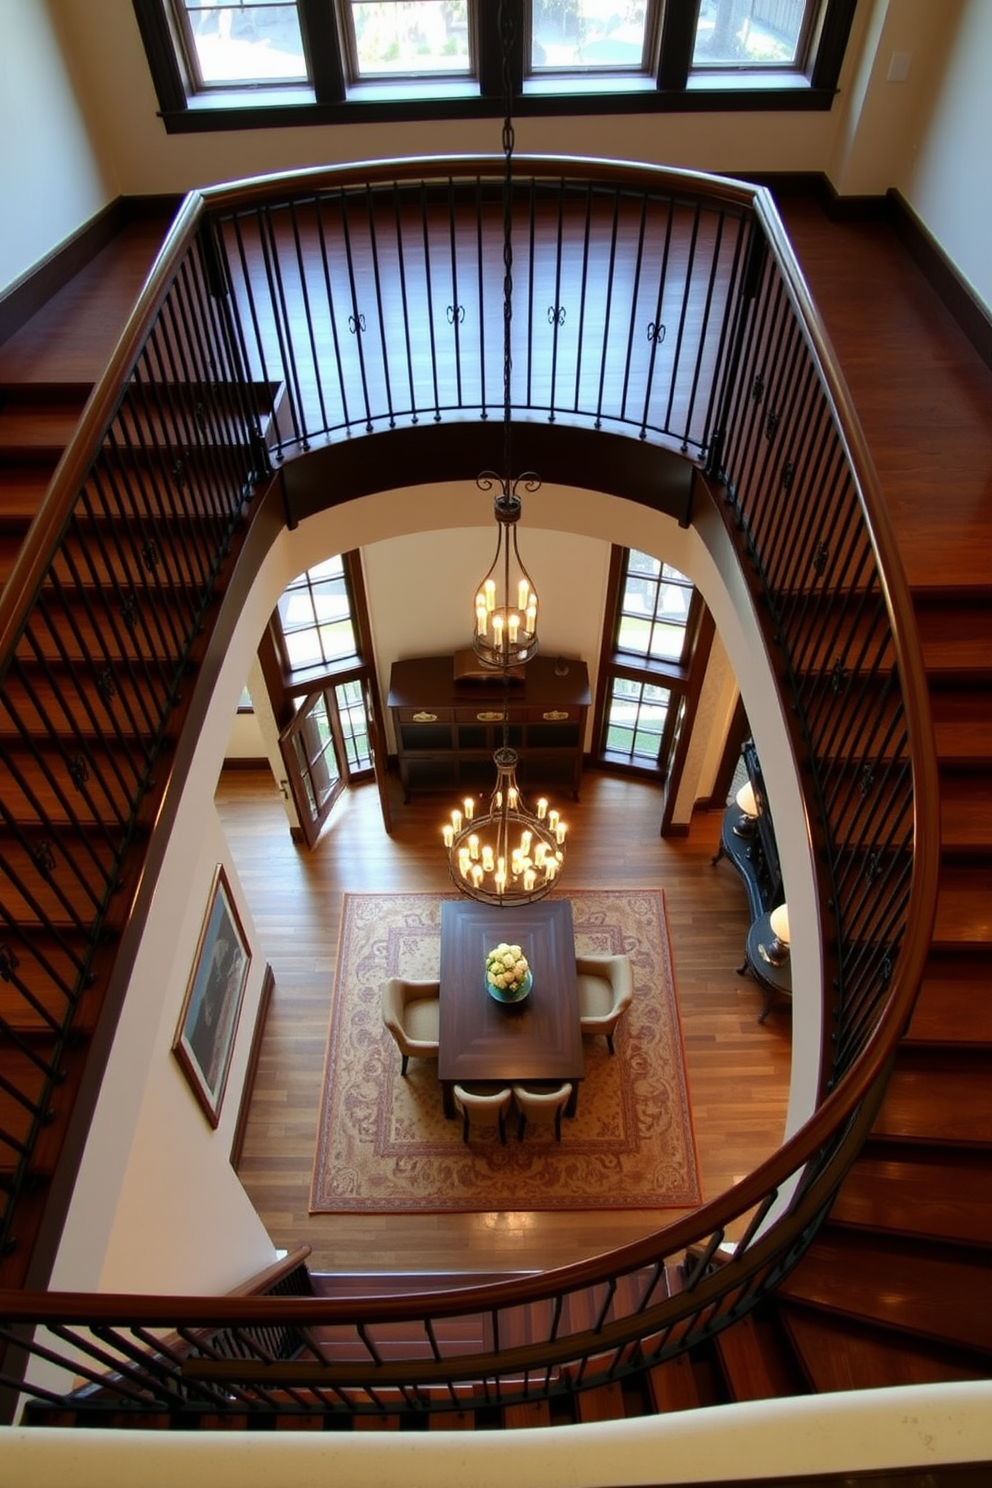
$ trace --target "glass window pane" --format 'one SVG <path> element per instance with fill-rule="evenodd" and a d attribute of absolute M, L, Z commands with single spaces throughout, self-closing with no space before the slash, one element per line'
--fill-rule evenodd
<path fill-rule="evenodd" d="M 391 76 L 468 74 L 471 70 L 467 0 L 385 0 L 381 3 L 368 3 L 364 0 L 353 0 L 350 8 L 353 23 L 358 74 L 360 78 Z"/>
<path fill-rule="evenodd" d="M 199 69 L 204 84 L 216 86 L 281 82 L 307 82 L 308 75 L 296 3 L 218 5 L 208 0 L 184 0 Z"/>
<path fill-rule="evenodd" d="M 621 652 L 642 657 L 678 662 L 684 659 L 685 633 L 693 591 L 693 583 L 673 567 L 637 550 L 629 550 L 616 646 Z"/>
<path fill-rule="evenodd" d="M 300 670 L 321 664 L 322 658 L 317 629 L 310 628 L 305 630 L 285 634 L 287 656 L 291 670 Z"/>
<path fill-rule="evenodd" d="M 350 619 L 329 625 L 321 625 L 319 633 L 324 659 L 328 661 L 338 661 L 342 658 L 356 654 L 353 630 Z"/>
<path fill-rule="evenodd" d="M 605 752 L 623 758 L 630 763 L 652 768 L 657 766 L 671 694 L 667 688 L 614 677 L 607 717 Z"/>
<path fill-rule="evenodd" d="M 797 66 L 806 12 L 813 0 L 700 0 L 692 59 L 692 68 Z"/>
<path fill-rule="evenodd" d="M 307 581 L 316 582 L 337 577 L 343 577 L 344 573 L 343 557 L 339 553 L 311 567 L 293 582 L 298 583 L 303 583 Z"/>
<path fill-rule="evenodd" d="M 649 619 L 636 616 L 622 615 L 618 635 L 618 648 L 622 651 L 640 656 L 646 656 L 650 645 L 651 627 Z"/>
<path fill-rule="evenodd" d="M 647 0 L 555 0 L 532 0 L 531 67 L 532 71 L 621 70 L 642 70 L 646 65 Z"/>
<path fill-rule="evenodd" d="M 651 628 L 650 655 L 655 658 L 676 661 L 681 660 L 684 644 L 685 634 L 684 625 L 660 624 Z"/>
<path fill-rule="evenodd" d="M 367 718 L 361 686 L 357 681 L 337 685 L 335 690 L 339 722 L 344 740 L 349 770 L 356 771 L 373 768 L 368 735 Z"/>
<path fill-rule="evenodd" d="M 280 597 L 278 607 L 280 618 L 284 632 L 289 633 L 306 627 L 313 628 L 316 622 L 313 605 L 309 591 L 291 590 L 287 589 Z"/>

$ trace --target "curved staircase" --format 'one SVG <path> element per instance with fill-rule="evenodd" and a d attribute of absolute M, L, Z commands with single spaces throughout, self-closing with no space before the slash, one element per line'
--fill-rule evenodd
<path fill-rule="evenodd" d="M 985 1379 L 992 1374 L 992 813 L 992 581 L 974 575 L 992 573 L 992 495 L 981 489 L 982 458 L 992 425 L 990 376 L 886 229 L 832 228 L 813 207 L 799 206 L 797 251 L 860 407 L 859 376 L 871 394 L 863 420 L 907 565 L 921 636 L 937 742 L 942 828 L 938 916 L 918 1004 L 900 1043 L 884 1102 L 828 1217 L 800 1261 L 757 1308 L 680 1356 L 572 1398 L 571 1419 L 583 1421 L 741 1400 L 929 1381 Z M 0 558 L 5 579 L 37 497 L 79 412 L 87 386 L 73 381 L 72 348 L 90 337 L 84 307 L 58 326 L 42 381 L 31 371 L 34 328 L 30 322 L 0 350 Z M 885 418 L 897 421 L 906 378 L 918 379 L 917 398 L 932 398 L 934 379 L 961 382 L 955 427 L 901 428 L 899 454 L 918 436 L 929 460 L 947 458 L 972 505 L 973 525 L 947 531 L 956 508 L 915 481 L 902 482 Z M 837 250 L 849 275 L 854 251 L 861 283 L 878 285 L 879 259 L 899 270 L 885 278 L 884 314 L 921 299 L 931 308 L 914 323 L 912 361 L 899 352 L 903 380 L 898 389 L 878 374 L 889 367 L 885 345 L 865 318 L 855 329 L 845 317 L 844 283 L 830 280 Z M 72 1082 L 72 1053 L 90 1030 L 84 1016 L 61 1058 L 58 1080 L 44 1085 L 45 1110 L 26 1116 L 0 1091 L 0 1126 L 16 1133 L 38 1118 L 51 1130 L 51 1151 L 39 1146 L 36 1179 L 25 1195 L 26 1219 L 58 1152 L 60 1091 Z M 27 883 L 44 855 L 17 831 L 18 800 L 31 792 L 18 762 L 21 741 L 6 730 L 5 853 Z M 61 1014 L 39 1006 L 29 1026 L 4 1025 L 3 1062 L 39 1063 Z M 478 1425 L 536 1425 L 569 1418 L 543 1402 L 479 1408 Z M 0 938 L 0 1002 L 18 966 L 8 923 Z M 4 1285 L 17 1287 L 26 1270 L 30 1239 L 5 1258 Z M 465 1399 L 430 1425 L 466 1427 L 477 1422 Z M 937 529 L 940 567 L 913 562 Z M 38 1404 L 31 1418 L 65 1424 L 67 1414 Z M 963 440 L 972 440 L 973 459 L 962 455 Z M 827 264 L 822 295 L 815 272 Z M 838 251 L 832 243 L 843 231 L 849 241 Z M 30 707 L 43 706 L 44 681 Z M 960 547 L 960 584 L 952 557 Z M 59 371 L 60 348 L 71 365 Z M 86 273 L 99 275 L 99 258 Z"/>

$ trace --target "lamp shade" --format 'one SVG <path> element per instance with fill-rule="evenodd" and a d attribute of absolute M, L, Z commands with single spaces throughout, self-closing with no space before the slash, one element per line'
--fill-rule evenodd
<path fill-rule="evenodd" d="M 786 945 L 790 945 L 790 935 L 789 916 L 787 904 L 783 904 L 772 910 L 770 917 L 770 927 L 775 937 Z"/>
<path fill-rule="evenodd" d="M 735 798 L 736 804 L 743 814 L 749 817 L 755 818 L 759 815 L 759 811 L 754 791 L 750 782 L 746 782 L 737 792 Z"/>

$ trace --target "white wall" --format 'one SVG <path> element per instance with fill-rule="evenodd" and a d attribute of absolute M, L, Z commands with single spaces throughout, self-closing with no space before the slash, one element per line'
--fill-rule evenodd
<path fill-rule="evenodd" d="M 949 51 L 944 54 L 931 110 L 914 137 L 911 158 L 904 172 L 894 181 L 988 310 L 992 313 L 992 169 L 992 89 L 988 72 L 992 61 L 992 6 L 985 0 L 941 0 L 962 17 Z"/>
<path fill-rule="evenodd" d="M 0 0 L 0 139 L 3 145 L 0 167 L 0 196 L 4 203 L 0 247 L 0 289 L 9 286 L 107 204 L 115 194 L 105 175 L 110 161 L 99 162 L 88 137 L 88 127 L 79 106 L 48 8 L 38 0 Z"/>

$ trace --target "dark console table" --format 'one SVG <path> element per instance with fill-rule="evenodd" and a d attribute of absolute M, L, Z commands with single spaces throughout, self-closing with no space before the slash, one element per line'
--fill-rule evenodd
<path fill-rule="evenodd" d="M 721 827 L 720 846 L 712 861 L 716 863 L 726 856 L 739 873 L 747 893 L 751 923 L 745 942 L 744 958 L 737 970 L 740 975 L 752 974 L 764 993 L 766 1003 L 757 1021 L 764 1021 L 777 996 L 791 997 L 791 964 L 787 955 L 783 961 L 770 961 L 767 953 L 773 937 L 769 922 L 771 911 L 784 901 L 784 891 L 776 841 L 761 768 L 754 745 L 748 740 L 741 751 L 759 814 L 748 823 L 742 822 L 742 811 L 734 801 L 725 810 Z"/>
<path fill-rule="evenodd" d="M 416 791 L 476 791 L 494 786 L 493 753 L 503 744 L 505 711 L 509 746 L 520 751 L 518 778 L 523 791 L 539 787 L 566 788 L 577 800 L 582 770 L 586 720 L 591 697 L 585 661 L 538 656 L 528 663 L 523 679 L 503 683 L 501 677 L 456 679 L 453 655 L 397 661 L 391 669 L 388 703 L 394 725 L 399 771 L 406 800 Z"/>

